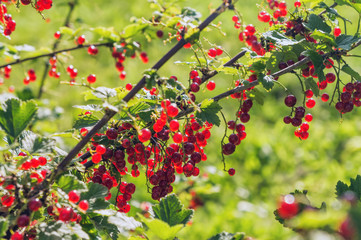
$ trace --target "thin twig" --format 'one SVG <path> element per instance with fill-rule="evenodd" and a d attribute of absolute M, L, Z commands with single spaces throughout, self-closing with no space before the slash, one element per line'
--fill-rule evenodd
<path fill-rule="evenodd" d="M 97 47 L 102 46 L 112 46 L 113 44 L 113 42 L 106 42 L 104 43 L 98 43 L 88 44 L 78 45 L 74 47 L 63 49 L 55 51 L 48 53 L 35 56 L 21 59 L 19 59 L 15 61 L 1 65 L 0 64 L 0 69 L 5 67 L 9 65 L 13 65 L 21 63 L 28 61 L 33 60 L 44 57 L 50 57 L 63 52 L 73 51 L 76 50 L 90 47 L 92 45 Z"/>

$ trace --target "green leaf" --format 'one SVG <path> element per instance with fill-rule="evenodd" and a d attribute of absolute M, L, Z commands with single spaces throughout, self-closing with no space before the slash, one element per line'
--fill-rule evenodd
<path fill-rule="evenodd" d="M 122 38 L 128 38 L 132 37 L 138 33 L 139 32 L 146 28 L 149 25 L 140 23 L 134 23 L 136 24 L 131 24 L 124 28 L 124 30 L 122 34 L 121 35 Z"/>
<path fill-rule="evenodd" d="M 339 180 L 336 186 L 336 195 L 339 197 L 341 197 L 345 192 L 350 191 L 354 192 L 354 193 L 360 201 L 361 199 L 361 176 L 357 174 L 356 178 L 351 178 L 350 181 L 350 186 L 340 181 Z"/>
<path fill-rule="evenodd" d="M 95 89 L 92 93 L 94 96 L 100 99 L 103 99 L 113 97 L 117 95 L 117 93 L 115 89 L 104 87 L 99 87 Z"/>
<path fill-rule="evenodd" d="M 348 74 L 354 78 L 359 81 L 361 81 L 361 77 L 359 73 L 354 70 L 347 64 L 346 64 L 340 69 L 344 72 Z"/>
<path fill-rule="evenodd" d="M 62 175 L 57 183 L 58 187 L 62 189 L 63 191 L 67 193 L 71 191 L 72 190 L 78 190 L 79 192 L 86 191 L 87 189 L 85 183 L 77 179 L 75 176 L 71 175 Z"/>
<path fill-rule="evenodd" d="M 305 83 L 306 89 L 311 89 L 313 93 L 314 93 L 316 97 L 319 96 L 319 89 L 317 84 L 313 78 L 307 78 L 306 80 L 305 78 Z"/>
<path fill-rule="evenodd" d="M 199 28 L 192 28 L 188 30 L 185 35 L 184 38 L 187 42 L 193 43 L 199 40 L 200 34 Z"/>
<path fill-rule="evenodd" d="M 73 128 L 79 129 L 87 127 L 91 127 L 95 125 L 99 120 L 99 119 L 92 114 L 85 114 L 87 115 L 83 115 L 78 119 L 76 120 L 73 126 Z"/>
<path fill-rule="evenodd" d="M 253 99 L 259 104 L 262 105 L 264 104 L 265 94 L 257 89 L 258 88 L 254 88 L 250 94 L 249 96 Z"/>
<path fill-rule="evenodd" d="M 350 185 L 349 189 L 355 193 L 359 200 L 360 198 L 361 200 L 361 177 L 360 175 L 356 175 L 358 176 L 354 179 L 351 178 L 350 181 Z"/>
<path fill-rule="evenodd" d="M 306 50 L 308 51 L 303 52 L 303 55 L 310 57 L 311 60 L 314 66 L 315 70 L 315 75 L 316 73 L 320 82 L 321 82 L 326 79 L 323 71 L 325 67 L 323 63 L 323 57 L 315 51 L 311 50 Z"/>
<path fill-rule="evenodd" d="M 202 122 L 204 122 L 209 121 L 207 122 L 217 125 L 215 126 L 219 126 L 221 122 L 217 114 L 222 108 L 219 104 L 212 99 L 207 99 L 202 102 L 200 108 L 201 112 L 198 112 L 198 110 L 195 114 L 195 117 L 199 119 Z"/>
<path fill-rule="evenodd" d="M 110 224 L 114 224 L 119 229 L 122 231 L 127 230 L 125 231 L 133 230 L 137 228 L 142 226 L 142 224 L 134 219 L 133 217 L 128 217 L 126 214 L 118 212 L 112 209 L 113 213 L 112 215 L 108 215 L 108 221 Z"/>
<path fill-rule="evenodd" d="M 283 34 L 277 31 L 273 30 L 274 31 L 270 31 L 263 33 L 263 37 L 272 42 L 278 45 L 283 46 L 288 46 L 297 44 L 301 43 L 299 41 L 289 38 Z"/>
<path fill-rule="evenodd" d="M 308 28 L 313 31 L 317 29 L 322 31 L 326 33 L 330 33 L 332 29 L 331 28 L 331 27 L 326 24 L 321 17 L 315 14 L 311 14 L 309 17 L 308 22 L 303 24 L 305 25 L 304 26 Z"/>
<path fill-rule="evenodd" d="M 166 240 L 170 239 L 168 240 L 174 239 L 176 235 L 184 226 L 183 224 L 173 225 L 175 226 L 170 226 L 165 222 L 161 220 L 157 219 L 148 219 L 143 216 L 139 215 L 143 221 L 147 226 L 151 232 L 161 239 Z"/>
<path fill-rule="evenodd" d="M 255 71 L 256 73 L 263 72 L 264 72 L 264 71 L 266 67 L 265 61 L 264 63 L 261 59 L 260 61 L 258 61 L 252 62 L 249 68 L 249 70 Z"/>
<path fill-rule="evenodd" d="M 2 106 L 0 110 L 0 126 L 8 135 L 12 143 L 16 139 L 17 139 L 21 132 L 26 128 L 33 118 L 37 110 L 37 107 L 34 101 L 30 101 L 24 102 L 18 99 L 13 98 L 7 100 Z"/>
<path fill-rule="evenodd" d="M 16 91 L 16 95 L 20 100 L 25 101 L 30 100 L 35 98 L 33 91 L 28 87 L 26 87 L 20 91 Z"/>
<path fill-rule="evenodd" d="M 320 8 L 324 8 L 325 9 L 327 13 L 334 15 L 337 17 L 341 18 L 342 20 L 347 21 L 351 23 L 352 23 L 351 21 L 345 18 L 339 14 L 338 13 L 336 9 L 332 8 L 331 8 L 324 3 L 325 2 L 320 2 L 319 5 Z"/>
<path fill-rule="evenodd" d="M 344 217 L 344 215 L 342 212 L 329 209 L 331 210 L 325 211 L 304 211 L 299 215 L 295 218 L 291 219 L 289 225 L 293 227 L 293 228 L 302 229 L 315 229 L 334 228 L 334 226 L 337 226 Z"/>
<path fill-rule="evenodd" d="M 94 32 L 100 35 L 102 38 L 110 40 L 116 42 L 120 41 L 120 36 L 115 30 L 113 27 L 108 28 L 102 27 L 98 27 L 96 28 L 90 29 Z"/>
<path fill-rule="evenodd" d="M 118 239 L 118 233 L 123 233 L 131 230 L 135 230 L 137 228 L 142 226 L 142 223 L 137 221 L 132 217 L 128 217 L 126 214 L 118 212 L 114 210 L 110 209 L 105 209 L 101 210 L 97 210 L 90 214 L 89 216 L 94 224 L 95 228 L 106 232 L 108 236 L 115 240 Z M 93 215 L 96 214 L 96 216 Z"/>
<path fill-rule="evenodd" d="M 336 3 L 341 6 L 342 5 L 347 5 L 353 7 L 359 14 L 361 11 L 361 4 L 360 0 L 335 0 Z"/>
<path fill-rule="evenodd" d="M 353 44 L 361 40 L 361 38 L 356 36 L 348 35 L 341 34 L 340 36 L 336 38 L 336 44 L 337 48 L 340 48 L 346 50 L 350 50 Z"/>
<path fill-rule="evenodd" d="M 209 240 L 240 240 L 244 239 L 244 233 L 238 233 L 234 234 L 226 232 L 221 232 L 223 233 L 220 233 L 208 239 Z"/>
<path fill-rule="evenodd" d="M 272 77 L 268 75 L 265 75 L 262 73 L 258 75 L 258 79 L 259 81 L 266 90 L 268 91 L 272 89 L 274 85 L 274 81 L 275 81 Z"/>
<path fill-rule="evenodd" d="M 221 72 L 227 74 L 233 75 L 238 74 L 238 70 L 236 68 L 232 67 L 224 67 L 223 65 L 214 69 L 215 70 L 220 73 Z"/>
<path fill-rule="evenodd" d="M 322 32 L 324 31 L 316 30 L 310 35 L 314 38 L 314 39 L 323 41 L 328 44 L 334 46 L 336 46 L 336 44 L 334 36 L 328 33 Z"/>
<path fill-rule="evenodd" d="M 0 238 L 4 236 L 5 235 L 8 228 L 9 221 L 8 220 L 4 218 L 0 218 Z"/>
<path fill-rule="evenodd" d="M 81 194 L 81 199 L 85 199 L 88 200 L 94 198 L 102 198 L 107 196 L 108 194 L 108 189 L 104 186 L 100 184 L 96 183 L 89 182 L 87 185 L 88 187 L 88 191 Z"/>
<path fill-rule="evenodd" d="M 198 12 L 194 9 L 188 7 L 184 7 L 181 11 L 182 18 L 187 18 L 187 21 L 199 21 L 202 16 L 201 13 Z"/>
<path fill-rule="evenodd" d="M 68 27 L 60 27 L 59 31 L 61 32 L 59 33 L 66 35 L 71 35 L 71 37 L 74 33 L 74 30 Z"/>
<path fill-rule="evenodd" d="M 296 54 L 291 50 L 286 50 L 288 51 L 277 52 L 273 52 L 272 54 L 266 63 L 266 69 L 271 71 L 271 73 L 273 73 L 279 71 L 279 63 L 282 62 L 287 62 L 288 60 L 292 60 L 295 62 L 299 61 L 298 60 L 298 58 Z"/>
<path fill-rule="evenodd" d="M 42 222 L 39 226 L 39 230 L 40 230 L 38 234 L 39 240 L 46 240 L 50 239 L 55 240 L 60 240 L 64 239 L 68 240 L 80 238 L 81 239 L 90 239 L 87 233 L 84 232 L 79 224 L 73 224 L 75 223 L 67 224 L 66 224 L 60 221 L 56 221 L 58 222 L 52 222 L 48 223 Z"/>
<path fill-rule="evenodd" d="M 42 137 L 30 131 L 25 130 L 21 133 L 19 137 L 19 148 L 27 151 L 31 154 L 38 153 L 51 153 L 55 147 L 55 140 L 50 138 Z"/>
<path fill-rule="evenodd" d="M 185 225 L 191 218 L 193 214 L 193 210 L 188 209 L 184 209 L 184 207 L 179 200 L 175 194 L 171 194 L 161 199 L 160 203 L 153 206 L 153 208 L 152 208 L 154 212 L 155 218 L 159 219 L 167 223 L 171 226 L 174 226 L 179 224 L 183 224 Z"/>
<path fill-rule="evenodd" d="M 354 239 L 360 240 L 361 228 L 361 208 L 358 204 L 356 207 L 352 207 L 349 212 L 350 220 L 351 218 L 351 223 L 353 227 L 354 230 L 356 230 L 357 234 L 354 235 L 358 236 Z"/>
<path fill-rule="evenodd" d="M 100 105 L 94 104 L 90 104 L 86 105 L 75 105 L 72 107 L 88 111 L 96 111 L 96 112 L 104 110 L 102 109 L 104 108 Z"/>
<path fill-rule="evenodd" d="M 127 113 L 130 113 L 132 115 L 136 115 L 140 113 L 141 112 L 147 112 L 148 109 L 149 111 L 150 105 L 144 102 L 140 102 L 132 106 L 128 109 L 123 111 L 122 112 L 120 115 L 121 118 L 125 118 L 129 116 L 128 115 Z"/>

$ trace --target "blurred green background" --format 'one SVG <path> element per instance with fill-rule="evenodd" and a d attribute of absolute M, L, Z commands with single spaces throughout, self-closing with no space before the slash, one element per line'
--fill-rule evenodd
<path fill-rule="evenodd" d="M 361 124 L 358 108 L 341 118 L 335 109 L 319 99 L 315 108 L 308 110 L 314 117 L 314 121 L 310 124 L 309 139 L 302 142 L 294 136 L 294 127 L 283 124 L 283 117 L 289 114 L 289 109 L 282 103 L 286 93 L 277 85 L 266 97 L 264 106 L 255 104 L 251 111 L 251 120 L 246 125 L 247 138 L 238 146 L 234 154 L 226 157 L 227 168 L 232 167 L 236 168 L 236 175 L 232 177 L 222 170 L 220 142 L 224 132 L 224 123 L 218 128 L 213 128 L 209 144 L 205 149 L 209 160 L 201 164 L 201 177 L 191 179 L 178 178 L 175 191 L 186 206 L 191 201 L 190 185 L 204 205 L 196 209 L 192 224 L 180 232 L 180 239 L 206 239 L 221 231 L 236 232 L 243 232 L 258 239 L 287 239 L 296 234 L 282 227 L 274 218 L 273 214 L 280 196 L 298 189 L 308 189 L 311 202 L 318 207 L 324 200 L 330 207 L 335 201 L 335 185 L 338 180 L 348 181 L 349 177 L 354 177 L 361 172 Z M 91 73 L 97 74 L 97 81 L 94 86 L 105 86 L 110 87 L 125 86 L 127 82 L 136 83 L 141 77 L 141 72 L 152 66 L 174 43 L 164 45 L 162 40 L 154 40 L 143 49 L 149 54 L 149 64 L 143 64 L 140 59 L 128 60 L 124 64 L 127 75 L 125 82 L 120 80 L 108 49 L 101 48 L 97 57 L 89 57 L 85 49 L 75 51 L 63 57 L 68 59 L 66 64 L 58 66 L 62 74 L 60 81 L 70 81 L 64 69 L 72 63 L 79 71 L 77 82 L 83 81 Z M 147 0 L 119 1 L 113 0 L 105 1 L 80 1 L 73 13 L 71 27 L 75 28 L 82 27 L 88 41 L 92 42 L 94 38 L 85 28 L 101 26 L 114 28 L 119 31 L 130 22 L 133 16 L 151 18 L 151 11 Z M 52 9 L 44 13 L 45 20 L 35 11 L 29 7 L 22 6 L 18 12 L 13 6 L 8 7 L 18 27 L 9 40 L 2 38 L 3 42 L 18 45 L 28 44 L 38 49 L 50 47 L 54 41 L 53 35 L 62 25 L 68 9 L 67 1 L 57 0 Z M 87 89 L 61 84 L 55 78 L 47 78 L 43 100 L 43 106 L 62 107 L 56 111 L 63 112 L 60 118 L 35 124 L 33 130 L 50 134 L 64 131 L 71 128 L 73 121 L 80 112 L 71 106 L 85 104 L 82 93 Z M 216 30 L 202 33 L 201 37 L 222 46 L 232 56 L 239 52 L 244 45 L 239 42 L 237 30 L 233 26 L 232 17 L 235 13 L 228 11 L 215 20 L 215 24 L 220 23 L 226 37 Z M 28 69 L 34 68 L 40 79 L 46 59 L 40 59 L 35 61 L 14 66 L 10 79 L 6 79 L 0 90 L 5 93 L 9 85 L 14 85 L 17 91 L 23 88 L 22 82 Z M 177 60 L 187 60 L 192 54 L 191 50 L 183 49 L 172 58 L 159 72 L 161 76 L 175 75 L 183 82 L 187 81 L 189 68 L 173 64 Z M 237 1 L 236 8 L 243 16 L 246 24 L 254 24 L 261 33 L 267 26 L 257 20 L 259 1 Z M 188 6 L 202 13 L 203 20 L 211 10 L 220 5 L 220 0 L 204 1 L 187 1 L 179 1 L 180 6 Z M 197 96 L 199 100 L 222 92 L 232 85 L 232 76 L 219 74 L 214 79 L 217 85 L 216 90 L 211 93 L 202 90 Z M 151 201 L 150 195 L 146 192 L 144 178 L 127 180 L 137 183 L 137 190 L 132 204 L 136 206 L 143 201 Z M 227 119 L 235 119 L 236 99 L 225 99 L 220 102 Z M 301 99 L 301 94 L 297 80 L 294 76 L 285 75 L 279 80 Z M 348 24 L 349 32 L 356 31 L 357 12 L 340 7 L 340 13 L 346 15 L 354 24 Z M 59 139 L 59 145 L 67 151 L 76 143 L 72 138 Z M 358 59 L 349 58 L 348 63 L 356 70 L 361 71 Z M 65 38 L 58 48 L 74 46 L 74 42 Z M 28 85 L 36 94 L 41 82 L 37 81 Z M 5 63 L 10 60 L 5 57 L 0 62 Z M 130 214 L 135 214 L 137 208 L 133 208 Z M 354 54 L 359 54 L 361 50 L 355 50 Z M 287 1 L 291 6 L 294 1 Z M 332 93 L 330 87 L 326 92 Z M 210 47 L 204 42 L 205 48 Z"/>

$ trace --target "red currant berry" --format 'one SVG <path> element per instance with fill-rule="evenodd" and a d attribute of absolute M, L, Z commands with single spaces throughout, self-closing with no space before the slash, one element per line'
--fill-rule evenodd
<path fill-rule="evenodd" d="M 229 155 L 233 153 L 234 153 L 236 147 L 235 145 L 231 143 L 228 143 L 222 146 L 222 151 L 224 155 Z"/>
<path fill-rule="evenodd" d="M 190 89 L 191 91 L 196 93 L 197 92 L 200 90 L 199 84 L 195 83 L 193 83 L 190 85 Z"/>
<path fill-rule="evenodd" d="M 96 78 L 95 74 L 91 74 L 87 77 L 87 81 L 91 84 L 96 82 Z"/>
<path fill-rule="evenodd" d="M 109 140 L 114 140 L 116 139 L 118 135 L 118 131 L 114 128 L 109 128 L 108 130 L 107 128 L 106 135 Z"/>
<path fill-rule="evenodd" d="M 286 106 L 291 107 L 292 107 L 296 104 L 297 100 L 295 96 L 291 95 L 288 95 L 285 99 L 284 101 Z"/>
<path fill-rule="evenodd" d="M 88 47 L 88 51 L 87 49 L 89 55 L 96 55 L 98 52 L 98 48 L 97 48 L 93 45 L 92 45 Z"/>
<path fill-rule="evenodd" d="M 171 120 L 169 124 L 169 127 L 172 132 L 174 132 L 178 131 L 179 127 L 179 122 L 176 120 Z"/>
<path fill-rule="evenodd" d="M 4 72 L 8 74 L 10 73 L 12 69 L 11 65 L 7 65 L 4 69 Z"/>
<path fill-rule="evenodd" d="M 81 210 L 85 212 L 86 211 L 88 210 L 89 206 L 89 204 L 87 200 L 84 200 L 80 201 L 78 205 Z"/>
<path fill-rule="evenodd" d="M 103 155 L 106 151 L 106 150 L 105 146 L 101 145 L 97 145 L 96 148 L 96 152 L 101 155 Z"/>
<path fill-rule="evenodd" d="M 322 94 L 321 99 L 323 102 L 327 102 L 329 99 L 329 95 L 327 93 L 323 93 L 325 94 Z"/>
<path fill-rule="evenodd" d="M 79 36 L 77 39 L 77 43 L 78 45 L 82 45 L 85 41 L 85 36 L 83 35 Z"/>
<path fill-rule="evenodd" d="M 68 207 L 64 208 L 62 208 L 59 212 L 59 220 L 64 221 L 62 222 L 67 222 L 71 220 L 73 216 L 74 213 L 72 208 Z"/>
<path fill-rule="evenodd" d="M 156 34 L 158 38 L 162 38 L 164 34 L 162 30 L 158 30 L 156 33 Z"/>
<path fill-rule="evenodd" d="M 29 225 L 29 220 L 30 222 L 29 216 L 25 215 L 21 215 L 17 220 L 17 223 L 18 227 L 25 227 Z"/>
<path fill-rule="evenodd" d="M 235 14 L 232 18 L 233 23 L 234 22 L 238 22 L 239 21 L 239 17 L 236 15 Z"/>
<path fill-rule="evenodd" d="M 313 96 L 313 91 L 309 89 L 305 91 L 305 94 L 307 98 L 312 98 Z"/>
<path fill-rule="evenodd" d="M 129 84 L 126 84 L 125 89 L 126 87 L 126 90 L 130 91 L 133 87 L 131 83 L 127 83 Z"/>
<path fill-rule="evenodd" d="M 29 209 L 30 211 L 34 211 L 34 212 L 38 210 L 42 205 L 42 202 L 37 198 L 35 199 L 31 199 L 28 204 Z"/>
<path fill-rule="evenodd" d="M 212 58 L 213 58 L 217 56 L 217 50 L 214 48 L 212 48 L 208 50 L 208 56 Z"/>
<path fill-rule="evenodd" d="M 209 91 L 213 91 L 214 90 L 216 85 L 214 81 L 209 81 L 206 86 Z"/>
<path fill-rule="evenodd" d="M 235 169 L 234 168 L 230 168 L 228 171 L 228 173 L 230 176 L 234 176 L 235 174 Z"/>
<path fill-rule="evenodd" d="M 76 190 L 71 190 L 68 194 L 69 201 L 73 203 L 77 203 L 80 199 L 80 195 L 78 191 Z"/>
<path fill-rule="evenodd" d="M 197 70 L 192 70 L 190 73 L 190 79 L 194 79 L 193 78 L 198 76 L 199 75 Z"/>
<path fill-rule="evenodd" d="M 292 122 L 292 118 L 289 116 L 285 116 L 283 120 L 285 124 L 290 124 Z"/>
<path fill-rule="evenodd" d="M 17 232 L 14 232 L 11 236 L 10 240 L 23 240 L 24 238 L 22 234 L 16 231 Z"/>
<path fill-rule="evenodd" d="M 179 131 L 177 134 L 176 132 L 173 136 L 173 141 L 176 143 L 181 143 L 183 139 L 183 137 L 181 133 Z"/>
<path fill-rule="evenodd" d="M 129 194 L 134 194 L 135 190 L 136 190 L 136 186 L 132 183 L 128 183 L 125 188 L 125 192 Z"/>
<path fill-rule="evenodd" d="M 146 128 L 141 130 L 139 135 L 138 137 L 140 142 L 148 142 L 146 141 L 150 140 L 151 136 L 151 131 L 148 129 Z"/>
<path fill-rule="evenodd" d="M 300 0 L 297 0 L 294 4 L 295 7 L 298 8 L 296 7 L 301 7 L 301 3 Z"/>
<path fill-rule="evenodd" d="M 327 73 L 325 77 L 326 77 L 327 84 L 328 83 L 333 83 L 335 81 L 336 77 L 334 73 Z"/>
<path fill-rule="evenodd" d="M 27 5 L 31 3 L 31 0 L 21 0 L 21 2 L 23 5 Z"/>
<path fill-rule="evenodd" d="M 295 199 L 293 195 L 286 195 L 283 199 L 279 204 L 278 210 L 277 210 L 280 217 L 284 219 L 289 219 L 293 217 L 298 214 L 299 208 L 298 204 L 299 203 L 295 202 Z"/>
<path fill-rule="evenodd" d="M 174 104 L 169 104 L 171 105 L 167 106 L 167 112 L 168 116 L 172 117 L 176 117 L 178 115 L 179 111 L 176 104 L 172 103 Z"/>
<path fill-rule="evenodd" d="M 250 24 L 248 25 L 247 25 L 245 29 L 247 30 L 249 35 L 254 35 L 256 31 L 255 27 L 251 24 Z"/>
<path fill-rule="evenodd" d="M 309 108 L 313 108 L 314 107 L 316 103 L 314 99 L 311 98 L 307 100 L 306 103 L 306 107 Z"/>
<path fill-rule="evenodd" d="M 42 166 L 46 165 L 47 161 L 48 160 L 44 157 L 39 157 L 38 160 L 39 160 L 39 164 Z"/>
<path fill-rule="evenodd" d="M 334 32 L 333 33 L 335 37 L 337 37 L 341 35 L 341 29 L 339 27 L 335 27 L 334 30 Z"/>
<path fill-rule="evenodd" d="M 58 31 L 54 33 L 54 38 L 59 39 L 61 35 L 60 31 Z"/>
<path fill-rule="evenodd" d="M 99 163 L 102 159 L 102 155 L 97 153 L 95 154 L 93 154 L 92 157 L 92 162 L 95 164 Z"/>

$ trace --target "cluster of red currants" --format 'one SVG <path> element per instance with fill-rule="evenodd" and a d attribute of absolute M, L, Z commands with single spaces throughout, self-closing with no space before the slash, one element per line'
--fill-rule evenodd
<path fill-rule="evenodd" d="M 219 56 L 223 54 L 223 51 L 221 47 L 216 47 L 218 48 L 212 48 L 208 50 L 208 56 L 211 58 L 216 58 L 214 57 Z"/>
<path fill-rule="evenodd" d="M 36 74 L 34 70 L 33 69 L 29 69 L 27 73 L 29 75 L 25 78 L 24 78 L 23 82 L 26 86 L 27 85 L 31 82 L 34 82 L 36 79 Z"/>
<path fill-rule="evenodd" d="M 361 106 L 361 100 L 360 102 L 361 96 L 361 82 L 353 82 L 355 83 L 349 82 L 351 83 L 348 83 L 344 86 L 343 91 L 340 95 L 340 100 L 336 103 L 335 107 L 340 113 L 344 114 L 348 112 L 351 112 L 354 108 L 354 106 L 359 107 Z"/>
<path fill-rule="evenodd" d="M 69 65 L 66 70 L 71 79 L 70 80 L 70 84 L 74 84 L 75 82 L 75 78 L 76 78 L 78 74 L 78 70 L 76 68 L 75 69 L 73 65 Z"/>
<path fill-rule="evenodd" d="M 136 186 L 132 183 L 121 182 L 121 183 L 119 186 L 119 192 L 123 194 L 118 196 L 116 200 L 116 204 L 120 212 L 128 213 L 130 209 L 130 205 L 127 202 L 131 200 L 132 196 L 134 193 L 136 189 Z"/>
<path fill-rule="evenodd" d="M 14 30 L 15 32 L 16 24 L 15 20 L 13 20 L 11 14 L 9 14 L 7 13 L 7 9 L 6 5 L 2 4 L 0 6 L 0 20 L 1 22 L 4 26 L 3 34 L 6 36 L 12 35 L 11 34 Z"/>
<path fill-rule="evenodd" d="M 254 52 L 261 56 L 265 55 L 266 51 L 262 45 L 261 42 L 258 42 L 258 39 L 256 35 L 255 36 L 256 31 L 255 27 L 251 24 L 250 24 L 246 26 L 244 31 L 241 31 L 239 34 L 239 39 L 242 43 L 243 42 L 245 41 L 247 45 L 251 47 Z"/>
<path fill-rule="evenodd" d="M 57 58 L 58 57 L 54 56 L 49 59 L 50 68 L 51 67 L 48 73 L 49 77 L 59 78 L 60 76 L 60 72 L 57 72 Z"/>
<path fill-rule="evenodd" d="M 313 118 L 311 114 L 305 114 L 305 108 L 301 106 L 294 108 L 295 105 L 297 101 L 296 97 L 292 95 L 288 95 L 285 99 L 285 105 L 289 107 L 292 107 L 293 110 L 290 116 L 287 116 L 283 118 L 284 123 L 289 124 L 291 123 L 293 126 L 298 127 L 295 131 L 295 136 L 303 140 L 307 139 L 309 135 L 308 130 L 309 130 L 309 126 L 308 122 L 312 122 Z M 308 104 L 313 107 L 315 103 L 313 99 L 309 99 L 309 103 Z M 301 123 L 304 118 L 305 122 Z M 294 117 L 292 117 L 292 114 L 294 114 Z"/>

